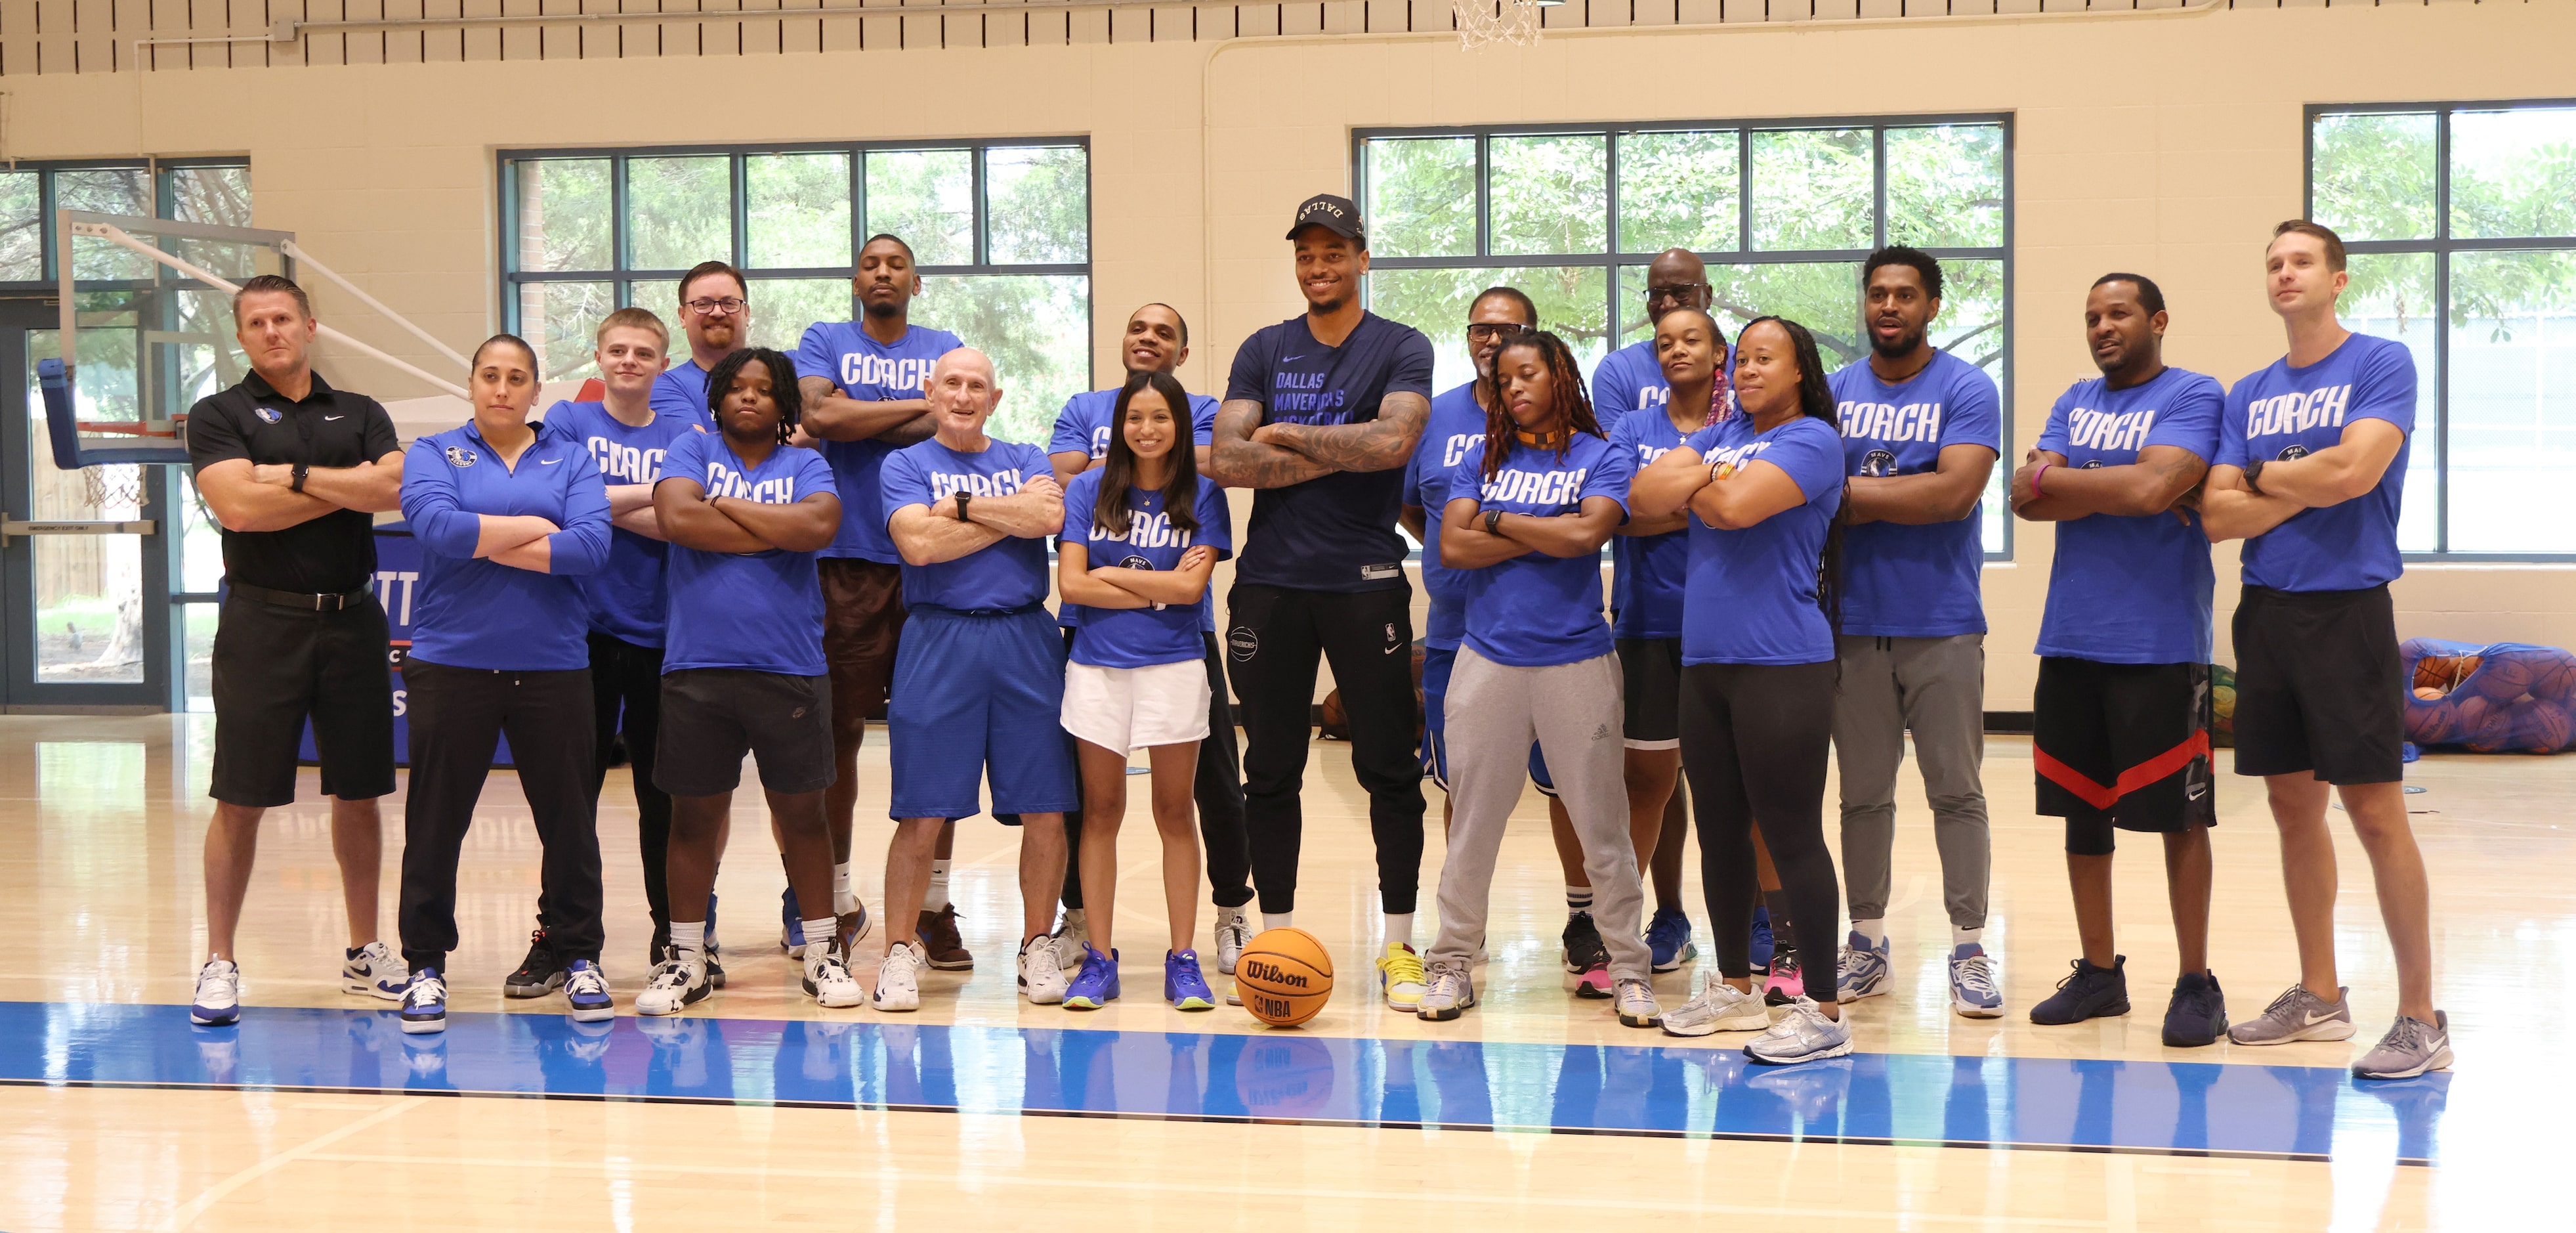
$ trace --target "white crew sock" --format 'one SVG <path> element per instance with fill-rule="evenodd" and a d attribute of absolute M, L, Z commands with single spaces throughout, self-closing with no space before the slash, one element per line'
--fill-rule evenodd
<path fill-rule="evenodd" d="M 1882 919 L 1853 919 L 1852 924 L 1852 931 L 1867 940 L 1870 947 L 1877 948 L 1884 945 L 1886 941 L 1883 917 Z"/>
<path fill-rule="evenodd" d="M 1588 913 L 1593 907 L 1593 892 L 1591 886 L 1567 884 L 1564 889 L 1569 914 L 1578 913 Z"/>
<path fill-rule="evenodd" d="M 949 906 L 949 882 L 951 861 L 946 859 L 935 859 L 932 863 L 932 868 L 923 901 L 923 910 L 934 913 L 940 912 Z"/>
<path fill-rule="evenodd" d="M 1977 927 L 1954 927 L 1953 948 L 1961 946 L 1977 946 L 1982 950 L 1982 926 Z"/>
<path fill-rule="evenodd" d="M 1265 912 L 1261 914 L 1264 930 L 1287 928 L 1292 927 L 1292 913 L 1269 913 Z"/>
<path fill-rule="evenodd" d="M 673 921 L 669 928 L 673 958 L 690 967 L 703 970 L 705 962 L 705 922 L 687 922 Z"/>
<path fill-rule="evenodd" d="M 847 915 L 857 910 L 858 902 L 852 891 L 850 863 L 845 861 L 835 864 L 832 883 L 833 912 L 837 915 Z"/>
<path fill-rule="evenodd" d="M 1399 914 L 1389 913 L 1384 915 L 1385 927 L 1385 941 L 1387 945 L 1403 945 L 1410 949 L 1412 939 L 1414 914 L 1410 913 Z"/>
<path fill-rule="evenodd" d="M 837 941 L 837 921 L 833 916 L 802 921 L 804 932 L 808 942 L 805 958 L 809 969 L 822 958 L 832 944 Z"/>

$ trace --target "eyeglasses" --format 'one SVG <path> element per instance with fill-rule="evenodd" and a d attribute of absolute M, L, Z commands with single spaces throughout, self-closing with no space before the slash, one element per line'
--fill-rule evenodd
<path fill-rule="evenodd" d="M 1711 289 L 1705 282 L 1679 285 L 1653 285 L 1646 288 L 1646 297 L 1650 300 L 1662 299 L 1671 300 L 1689 299 L 1699 293 Z"/>
<path fill-rule="evenodd" d="M 728 315 L 741 312 L 747 308 L 747 301 L 741 298 L 728 297 L 724 298 L 703 298 L 686 301 L 683 306 L 702 316 Z"/>
<path fill-rule="evenodd" d="M 1467 326 L 1467 335 L 1470 341 L 1479 342 L 1490 340 L 1509 341 L 1528 331 L 1528 327 L 1512 323 L 1477 323 Z"/>

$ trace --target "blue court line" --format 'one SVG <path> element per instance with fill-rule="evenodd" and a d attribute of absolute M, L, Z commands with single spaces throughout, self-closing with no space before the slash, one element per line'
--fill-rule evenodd
<path fill-rule="evenodd" d="M 2452 1076 L 2362 1084 L 2338 1069 L 2261 1065 L 1862 1053 L 1783 1069 L 1748 1064 L 1737 1047 L 1700 1041 L 1607 1046 L 1337 1038 L 1290 1032 L 1227 1034 L 678 1017 L 577 1024 L 560 1015 L 451 1012 L 446 1033 L 405 1036 L 393 1011 L 247 1008 L 238 1027 L 194 1028 L 181 1006 L 0 1002 L 0 1084 L 277 1090 L 775 1105 L 801 1107 L 2119 1152 L 2322 1160 L 2365 1153 L 2407 1164 L 2432 1164 Z"/>

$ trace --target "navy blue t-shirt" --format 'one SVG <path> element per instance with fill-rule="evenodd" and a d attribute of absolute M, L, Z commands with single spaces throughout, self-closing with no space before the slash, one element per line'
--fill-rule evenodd
<path fill-rule="evenodd" d="M 817 322 L 807 330 L 793 358 L 799 376 L 829 376 L 844 396 L 860 401 L 898 401 L 923 398 L 925 382 L 939 357 L 963 344 L 948 331 L 915 325 L 893 344 L 883 344 L 868 336 L 859 322 Z M 880 469 L 895 449 L 875 439 L 823 442 L 820 449 L 831 466 L 843 505 L 844 520 L 839 537 L 819 555 L 831 558 L 856 558 L 890 564 L 900 563 L 881 511 Z"/>
<path fill-rule="evenodd" d="M 1169 571 L 1178 568 L 1182 556 L 1194 545 L 1210 545 L 1221 559 L 1232 554 L 1227 502 L 1222 487 L 1201 476 L 1192 512 L 1198 523 L 1196 530 L 1178 530 L 1164 510 L 1162 491 L 1133 488 L 1129 491 L 1130 522 L 1126 533 L 1112 537 L 1096 520 L 1103 471 L 1096 467 L 1075 477 L 1065 489 L 1064 538 L 1085 546 L 1089 566 Z M 1078 627 L 1069 657 L 1075 662 L 1104 667 L 1131 668 L 1201 660 L 1205 650 L 1200 631 L 1212 628 L 1212 593 L 1203 593 L 1197 604 L 1165 608 L 1101 609 L 1067 603 L 1062 606 L 1065 623 Z"/>
<path fill-rule="evenodd" d="M 1950 522 L 1914 525 L 1874 522 L 1850 526 L 1845 538 L 1845 590 L 1842 633 L 1861 636 L 1944 637 L 1986 631 L 1980 588 L 1983 554 L 1981 501 L 1966 517 Z M 1941 450 L 1954 445 L 1978 445 L 2002 456 L 2001 425 L 1996 383 L 1980 369 L 1942 350 L 1925 369 L 1898 385 L 1880 382 L 1864 358 L 1831 375 L 1830 384 L 1837 400 L 1848 475 L 1882 477 L 1935 472 Z"/>
<path fill-rule="evenodd" d="M 1350 593 L 1407 588 L 1402 566 L 1406 551 L 1395 524 L 1404 483 L 1403 467 L 1379 472 L 1337 472 L 1285 487 L 1258 490 L 1235 574 L 1238 582 L 1303 590 Z M 1338 348 L 1316 341 L 1303 315 L 1255 332 L 1236 353 L 1225 399 L 1257 401 L 1263 409 L 1261 423 L 1336 425 L 1374 421 L 1385 396 L 1408 393 L 1428 399 L 1435 360 L 1430 341 L 1414 328 L 1368 313 Z"/>
<path fill-rule="evenodd" d="M 2139 517 L 2099 513 L 2057 523 L 2050 584 L 2035 653 L 2119 664 L 2207 663 L 2211 654 L 2213 571 L 2209 542 L 2196 514 L 2183 510 L 2185 520 L 2168 511 Z M 2035 447 L 2066 457 L 2068 467 L 2085 469 L 2131 465 L 2146 446 L 2178 446 L 2208 463 L 2217 454 L 2223 395 L 2215 379 L 2170 367 L 2153 379 L 2135 387 L 2111 391 L 2101 377 L 2076 383 L 2056 402 Z"/>
<path fill-rule="evenodd" d="M 578 577 L 601 568 L 609 553 L 609 506 L 599 472 L 580 440 L 544 424 L 513 466 L 505 465 L 470 421 L 462 427 L 416 439 L 406 451 L 399 501 L 423 554 L 423 573 L 414 607 L 411 655 L 427 663 L 483 670 L 557 671 L 587 668 L 586 611 Z M 560 529 L 548 536 L 549 572 L 539 573 L 475 556 L 485 515 L 544 517 Z"/>
<path fill-rule="evenodd" d="M 880 522 L 889 524 L 894 513 L 908 505 L 933 506 L 939 499 L 963 492 L 971 498 L 1008 496 L 1019 492 L 1032 478 L 1053 476 L 1046 454 L 1034 445 L 991 438 L 983 452 L 960 453 L 934 437 L 896 451 L 886 459 L 881 476 Z M 1006 536 L 998 542 L 954 560 L 925 566 L 902 565 L 902 591 L 907 606 L 928 605 L 963 611 L 1014 609 L 1043 601 L 1049 590 L 1046 539 Z"/>
<path fill-rule="evenodd" d="M 589 628 L 638 646 L 659 647 L 663 645 L 667 603 L 667 543 L 612 526 L 609 554 L 605 567 L 579 580 L 588 609 Z M 641 426 L 629 426 L 612 415 L 602 403 L 564 401 L 547 412 L 546 425 L 570 436 L 588 449 L 607 486 L 657 483 L 669 444 L 681 433 L 704 433 L 709 418 L 655 407 L 653 421 Z"/>
<path fill-rule="evenodd" d="M 1456 571 L 1465 579 L 1465 644 L 1496 664 L 1543 668 L 1610 654 L 1613 638 L 1605 617 L 1598 555 L 1558 558 L 1534 551 L 1490 566 Z M 1578 512 L 1584 500 L 1595 496 L 1615 499 L 1624 520 L 1633 468 L 1628 454 L 1598 435 L 1575 433 L 1562 460 L 1554 451 L 1515 443 L 1494 476 L 1483 475 L 1486 439 L 1475 438 L 1450 473 L 1448 499 L 1473 498 L 1479 515 L 1493 510 L 1542 517 Z"/>
<path fill-rule="evenodd" d="M 1820 607 L 1817 586 L 1822 548 L 1841 501 L 1845 479 L 1842 443 L 1822 420 L 1801 415 L 1767 432 L 1757 431 L 1750 416 L 1739 415 L 1694 434 L 1686 443 L 1712 467 L 1744 468 L 1758 461 L 1780 467 L 1798 487 L 1806 502 L 1741 530 L 1721 530 L 1691 516 L 1683 655 L 1684 664 L 1723 663 L 1789 665 L 1826 662 L 1836 658 L 1833 631 Z"/>
<path fill-rule="evenodd" d="M 1405 486 L 1401 504 L 1423 509 L 1425 528 L 1420 570 L 1429 601 L 1426 633 L 1421 642 L 1426 648 L 1453 650 L 1461 644 L 1466 632 L 1464 603 L 1468 588 L 1463 573 L 1440 564 L 1438 548 L 1450 474 L 1471 444 L 1486 437 L 1486 412 L 1475 400 L 1472 381 L 1433 397 L 1425 432 L 1405 471 Z"/>
<path fill-rule="evenodd" d="M 746 554 L 711 552 L 671 543 L 668 550 L 669 605 L 663 672 L 704 668 L 740 669 L 812 677 L 827 671 L 822 649 L 824 607 L 813 553 L 772 549 Z M 794 504 L 818 492 L 838 495 L 830 466 L 814 451 L 781 445 L 756 467 L 746 464 L 720 433 L 687 433 L 674 439 L 663 460 L 662 479 L 696 480 L 708 494 L 778 505 Z"/>
<path fill-rule="evenodd" d="M 1612 547 L 1615 567 L 1612 600 L 1615 638 L 1668 639 L 1682 636 L 1685 586 L 1690 552 L 1687 528 L 1656 535 L 1614 537 Z M 1659 405 L 1623 416 L 1609 434 L 1612 445 L 1629 456 L 1633 471 L 1641 473 L 1648 465 L 1685 441 L 1685 435 L 1673 424 L 1667 408 Z"/>
<path fill-rule="evenodd" d="M 2417 373 L 2411 353 L 2401 342 L 2353 333 L 2330 356 L 2304 369 L 2292 369 L 2285 358 L 2238 381 L 2227 396 L 2218 464 L 2242 467 L 2257 457 L 2269 461 L 2295 458 L 2340 444 L 2345 425 L 2356 419 L 2381 419 L 2408 436 L 2373 491 L 2333 506 L 2303 510 L 2269 531 L 2249 539 L 2242 550 L 2243 583 L 2296 592 L 2355 590 L 2386 584 L 2404 572 L 2397 537 L 2418 394 Z"/>

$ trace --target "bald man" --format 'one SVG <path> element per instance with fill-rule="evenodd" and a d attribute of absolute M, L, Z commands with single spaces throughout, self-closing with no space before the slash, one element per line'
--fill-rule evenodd
<path fill-rule="evenodd" d="M 1596 367 L 1593 382 L 1593 408 L 1606 431 L 1629 411 L 1665 406 L 1670 392 L 1654 349 L 1653 328 L 1668 313 L 1682 307 L 1709 313 L 1714 299 L 1703 260 L 1688 250 L 1676 248 L 1659 253 L 1647 267 L 1644 293 L 1645 337 L 1604 357 Z M 1725 378 L 1732 366 L 1721 362 L 1718 398 L 1731 397 L 1731 385 Z"/>
<path fill-rule="evenodd" d="M 879 1011 L 917 1010 L 919 973 L 929 966 L 917 925 L 942 822 L 981 813 L 980 786 L 988 779 L 996 817 L 1016 815 L 1023 834 L 1019 869 L 1024 918 L 1019 982 L 1034 1003 L 1062 1003 L 1066 984 L 1049 930 L 1066 860 L 1064 814 L 1078 805 L 1073 754 L 1058 738 L 1066 651 L 1043 601 L 1050 591 L 1046 540 L 1062 528 L 1062 494 L 1043 449 L 989 437 L 984 428 L 1002 393 L 990 358 L 961 347 L 945 353 L 933 367 L 926 391 L 933 436 L 887 456 L 881 473 L 882 517 L 902 561 L 902 588 L 908 614 L 898 646 L 888 718 L 892 785 L 889 814 L 896 822 L 885 873 L 890 950 L 879 974 L 872 1002 Z"/>

